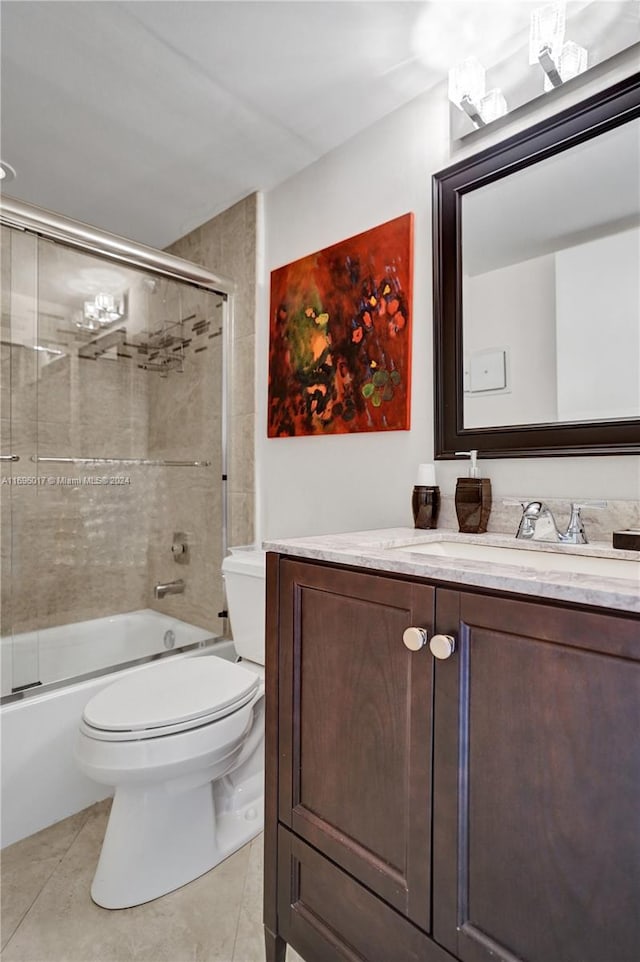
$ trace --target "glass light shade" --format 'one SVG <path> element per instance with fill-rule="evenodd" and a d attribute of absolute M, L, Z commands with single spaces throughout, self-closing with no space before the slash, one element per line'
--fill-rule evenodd
<path fill-rule="evenodd" d="M 582 73 L 587 69 L 588 63 L 588 51 L 584 48 L 572 41 L 566 41 L 563 46 L 557 64 L 559 73 L 563 83 Z M 545 91 L 553 90 L 553 86 L 547 77 L 545 77 L 544 86 Z"/>
<path fill-rule="evenodd" d="M 77 325 L 90 329 L 94 329 L 93 324 L 106 326 L 119 320 L 125 316 L 124 298 L 118 304 L 114 295 L 106 293 L 98 293 L 93 301 L 85 301 L 83 315 L 85 324 Z"/>
<path fill-rule="evenodd" d="M 548 47 L 553 60 L 557 63 L 562 49 L 566 24 L 565 3 L 552 3 L 532 11 L 530 25 L 529 58 L 529 65 L 538 63 L 540 52 L 544 47 Z"/>
<path fill-rule="evenodd" d="M 481 100 L 479 106 L 479 113 L 485 123 L 489 123 L 505 115 L 508 111 L 507 103 L 504 96 L 499 88 L 494 88 L 487 93 Z"/>
<path fill-rule="evenodd" d="M 485 93 L 485 70 L 481 63 L 474 56 L 450 68 L 448 95 L 450 100 L 458 107 L 466 96 L 474 105 L 478 105 Z"/>
<path fill-rule="evenodd" d="M 98 309 L 102 311 L 113 311 L 115 308 L 115 299 L 112 294 L 104 293 L 98 293 L 95 298 L 95 304 Z"/>

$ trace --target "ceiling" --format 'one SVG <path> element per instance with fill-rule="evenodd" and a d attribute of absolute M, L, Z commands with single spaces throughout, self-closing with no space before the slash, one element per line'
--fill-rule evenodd
<path fill-rule="evenodd" d="M 448 66 L 471 52 L 495 60 L 526 39 L 528 16 L 539 3 L 384 0 L 294 0 L 140 0 L 129 2 L 74 0 L 3 0 L 0 5 L 2 93 L 1 98 L 1 153 L 18 174 L 5 193 L 160 249 L 253 191 L 270 189 L 409 100 L 445 80 Z"/>

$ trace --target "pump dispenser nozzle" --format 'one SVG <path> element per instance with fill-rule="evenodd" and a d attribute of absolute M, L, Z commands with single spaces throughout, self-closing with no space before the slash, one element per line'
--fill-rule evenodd
<path fill-rule="evenodd" d="M 474 449 L 470 451 L 461 451 L 455 452 L 455 456 L 464 456 L 470 458 L 469 472 L 468 477 L 471 478 L 479 478 L 480 476 L 477 460 L 478 451 Z"/>

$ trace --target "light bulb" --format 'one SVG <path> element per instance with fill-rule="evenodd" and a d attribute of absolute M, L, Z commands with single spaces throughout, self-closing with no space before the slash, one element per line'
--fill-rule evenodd
<path fill-rule="evenodd" d="M 456 106 L 461 107 L 462 102 L 465 98 L 477 106 L 485 93 L 485 70 L 481 63 L 473 56 L 450 68 L 448 94 L 449 98 Z"/>
<path fill-rule="evenodd" d="M 481 100 L 479 106 L 479 112 L 484 122 L 487 124 L 505 115 L 508 110 L 507 103 L 503 94 L 499 88 L 494 88 L 487 93 Z"/>
<path fill-rule="evenodd" d="M 562 47 L 566 25 L 565 3 L 551 3 L 532 12 L 530 24 L 529 65 L 538 63 L 541 52 L 546 49 L 553 61 L 557 63 Z"/>
<path fill-rule="evenodd" d="M 588 53 L 586 49 L 572 41 L 568 41 L 563 44 L 562 50 L 558 59 L 558 71 L 563 83 L 577 76 L 582 73 L 587 69 L 588 61 Z M 545 77 L 544 88 L 546 92 L 554 88 L 548 77 Z"/>

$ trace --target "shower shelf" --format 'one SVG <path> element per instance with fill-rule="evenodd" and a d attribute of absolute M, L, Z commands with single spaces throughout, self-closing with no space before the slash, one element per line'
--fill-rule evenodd
<path fill-rule="evenodd" d="M 54 463 L 96 465 L 109 465 L 116 464 L 142 466 L 185 467 L 210 467 L 213 462 L 205 460 L 184 460 L 109 458 L 94 458 L 84 457 L 80 458 L 68 457 L 52 457 L 32 456 L 30 460 L 35 463 Z"/>

